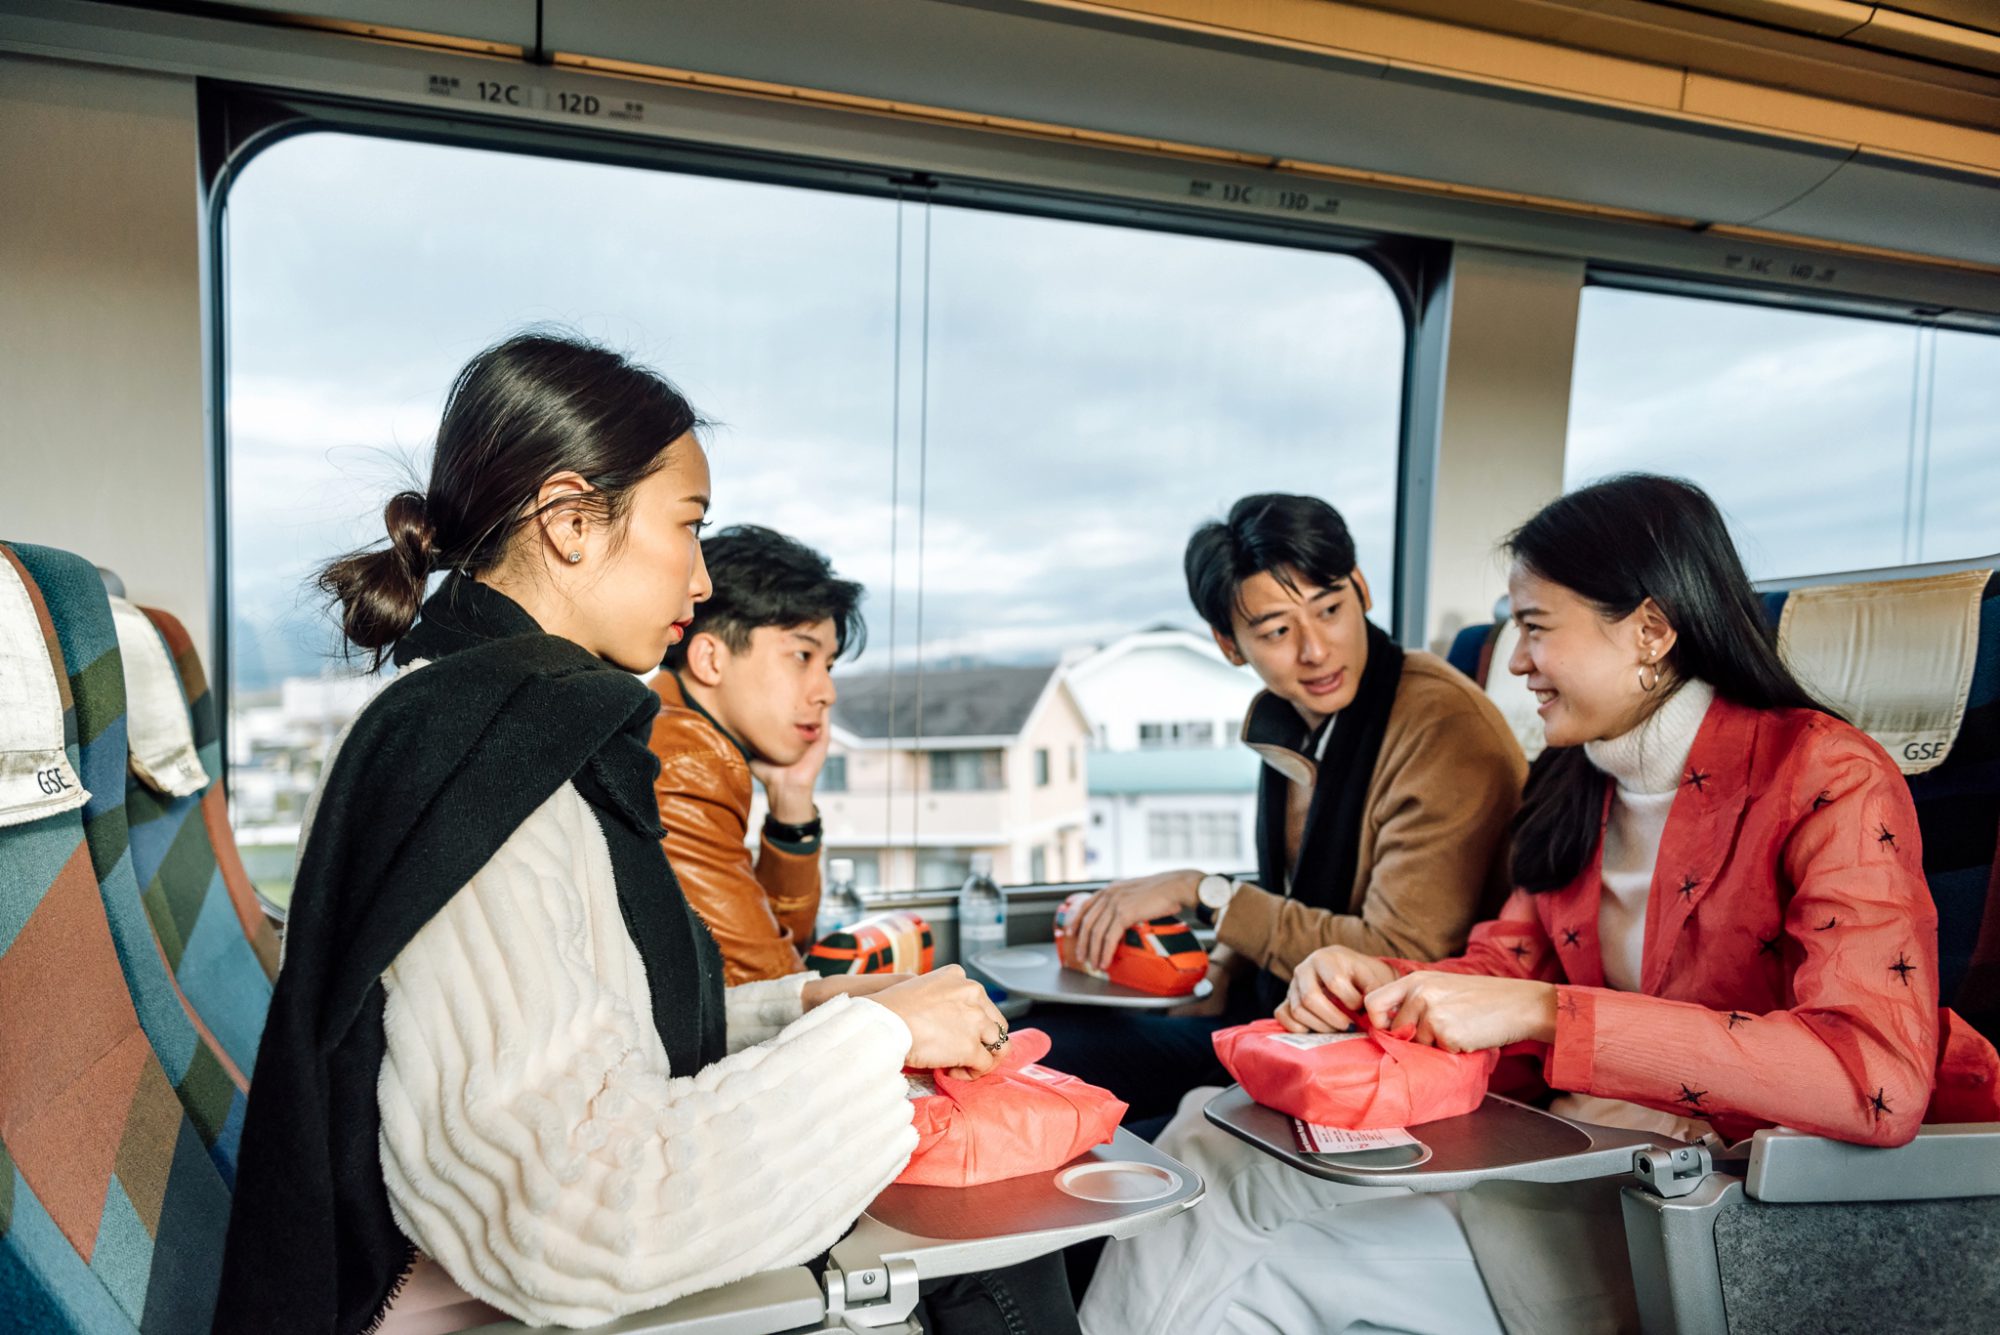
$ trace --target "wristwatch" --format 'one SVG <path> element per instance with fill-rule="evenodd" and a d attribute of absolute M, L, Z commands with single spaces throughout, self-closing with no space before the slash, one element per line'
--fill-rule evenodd
<path fill-rule="evenodd" d="M 810 844 L 821 839 L 823 832 L 823 820 L 816 808 L 812 819 L 807 822 L 794 824 L 780 822 L 767 814 L 763 827 L 763 837 L 778 842 L 792 844 Z"/>
<path fill-rule="evenodd" d="M 1214 927 L 1239 888 L 1239 883 L 1226 876 L 1212 873 L 1203 876 L 1197 887 L 1197 916 L 1204 925 Z"/>

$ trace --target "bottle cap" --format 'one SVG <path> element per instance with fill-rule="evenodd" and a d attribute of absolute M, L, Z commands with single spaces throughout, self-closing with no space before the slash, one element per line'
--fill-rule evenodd
<path fill-rule="evenodd" d="M 970 872 L 972 876 L 991 879 L 993 872 L 993 855 L 988 852 L 973 852 L 970 858 Z"/>

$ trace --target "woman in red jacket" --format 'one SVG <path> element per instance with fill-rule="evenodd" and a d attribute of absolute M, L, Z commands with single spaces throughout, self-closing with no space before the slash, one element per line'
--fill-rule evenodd
<path fill-rule="evenodd" d="M 1276 1018 L 1298 1032 L 1348 1029 L 1350 1012 L 1456 1052 L 1538 1043 L 1558 1113 L 1690 1139 L 1712 1133 L 1730 1141 L 1775 1124 L 1873 1146 L 1909 1141 L 1931 1105 L 1940 1056 L 1974 1088 L 1949 1090 L 1962 1118 L 1991 1103 L 1993 1048 L 1938 1006 L 1936 915 L 1924 878 L 1915 810 L 1899 770 L 1878 744 L 1816 703 L 1785 667 L 1717 509 L 1699 488 L 1671 479 L 1633 474 L 1555 500 L 1509 539 L 1511 604 L 1523 636 L 1509 667 L 1536 692 L 1550 748 L 1534 768 L 1513 832 L 1513 895 L 1498 919 L 1475 928 L 1464 956 L 1422 966 L 1329 945 L 1301 962 Z M 1400 1329 L 1427 1330 L 1442 1294 L 1407 1291 L 1371 1314 L 1365 1245 L 1370 1236 L 1424 1234 L 1435 1261 L 1466 1253 L 1455 1202 L 1409 1198 L 1313 1211 L 1269 1231 L 1270 1253 L 1246 1265 L 1204 1329 L 1230 1329 L 1250 1311 L 1255 1329 L 1305 1318 L 1324 1330 L 1372 1320 Z M 1324 1286 L 1280 1268 L 1283 1256 L 1341 1248 Z M 1487 1287 L 1503 1292 L 1470 1208 L 1464 1214 Z M 1540 1310 L 1507 1313 L 1532 1325 L 1577 1306 L 1575 1289 Z M 1099 1295 L 1093 1289 L 1084 1324 L 1095 1335 Z M 1471 1329 L 1465 1310 L 1453 1307 L 1448 1326 Z"/>
<path fill-rule="evenodd" d="M 1717 510 L 1699 488 L 1669 479 L 1629 475 L 1571 494 L 1549 505 L 1511 538 L 1510 599 L 1523 636 L 1509 667 L 1537 693 L 1549 745 L 1514 828 L 1514 895 L 1497 920 L 1475 929 L 1465 956 L 1425 966 L 1322 950 L 1297 972 L 1279 1018 L 1302 1030 L 1345 1026 L 1340 1002 L 1451 1050 L 1472 1051 L 1527 1041 L 1548 1044 L 1543 1071 L 1551 1087 L 1583 1097 L 1601 1115 L 1613 1099 L 1711 1128 L 1729 1140 L 1775 1124 L 1868 1145 L 1901 1145 L 1914 1135 L 1931 1100 L 1942 1034 L 1956 1066 L 1985 1045 L 1937 1005 L 1936 913 L 1927 889 L 1914 807 L 1897 766 L 1872 739 L 1815 704 L 1780 661 Z"/>

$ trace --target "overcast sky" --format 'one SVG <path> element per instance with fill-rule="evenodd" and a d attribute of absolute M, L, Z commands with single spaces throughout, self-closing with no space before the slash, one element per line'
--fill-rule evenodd
<path fill-rule="evenodd" d="M 321 670 L 332 639 L 303 587 L 317 561 L 380 534 L 380 505 L 426 457 L 445 388 L 468 356 L 527 324 L 557 322 L 658 366 L 718 425 L 709 437 L 718 522 L 764 522 L 815 544 L 870 589 L 868 669 L 890 665 L 909 665 L 921 630 L 925 657 L 1043 658 L 1163 619 L 1192 624 L 1178 562 L 1189 530 L 1252 490 L 1323 494 L 1347 515 L 1378 593 L 1387 593 L 1404 326 L 1384 281 L 1359 261 L 1335 255 L 480 151 L 317 133 L 283 142 L 253 161 L 228 199 L 226 267 L 235 674 L 239 691 Z M 1571 483 L 1629 466 L 1681 472 L 1711 485 L 1735 522 L 1754 575 L 1841 569 L 1901 560 L 1918 334 L 1904 327 L 1590 289 L 1585 295 L 1570 443 Z M 1922 558 L 2000 548 L 2000 340 L 1939 336 Z"/>
<path fill-rule="evenodd" d="M 1704 484 L 1728 515 L 1752 578 L 1815 574 L 1988 554 L 2000 549 L 2000 338 L 1919 330 L 1909 325 L 1591 287 L 1583 293 L 1565 469 L 1569 486 L 1621 469 L 1644 468 L 1687 476 Z"/>
<path fill-rule="evenodd" d="M 283 142 L 252 163 L 227 204 L 233 571 L 242 687 L 317 668 L 328 637 L 300 589 L 313 562 L 380 533 L 379 511 L 405 460 L 423 460 L 450 377 L 478 349 L 532 322 L 557 321 L 660 367 L 709 418 L 716 521 L 767 523 L 820 547 L 870 590 L 871 668 L 888 666 L 892 583 L 900 665 L 915 646 L 920 575 L 925 656 L 1045 657 L 1162 619 L 1192 622 L 1178 563 L 1188 532 L 1244 492 L 1292 488 L 1328 496 L 1356 529 L 1365 570 L 1388 568 L 1404 326 L 1383 279 L 1351 257 L 938 207 L 664 173 L 322 134 Z M 898 333 L 898 216 L 902 224 L 902 337 Z"/>

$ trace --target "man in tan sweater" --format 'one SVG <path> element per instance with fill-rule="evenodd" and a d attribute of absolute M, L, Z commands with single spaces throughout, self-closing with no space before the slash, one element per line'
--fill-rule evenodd
<path fill-rule="evenodd" d="M 1472 682 L 1431 654 L 1404 650 L 1365 618 L 1372 601 L 1345 522 L 1318 498 L 1272 494 L 1247 497 L 1190 539 L 1184 563 L 1191 597 L 1229 661 L 1252 666 L 1266 687 L 1246 713 L 1242 739 L 1265 759 L 1258 796 L 1256 881 L 1233 881 L 1223 868 L 1190 868 L 1110 885 L 1087 904 L 1078 921 L 1082 952 L 1104 965 L 1127 927 L 1150 918 L 1191 911 L 1217 926 L 1219 991 L 1201 1014 L 1131 1016 L 1129 1012 L 1037 1010 L 1035 1023 L 1052 1034 L 1055 1062 L 1125 1098 L 1135 1123 L 1166 1117 L 1191 1086 L 1228 1082 L 1209 1044 L 1215 1029 L 1271 1014 L 1296 963 L 1315 948 L 1337 942 L 1371 954 L 1429 960 L 1453 954 L 1505 896 L 1505 831 L 1519 801 L 1527 763 L 1500 713 Z"/>

